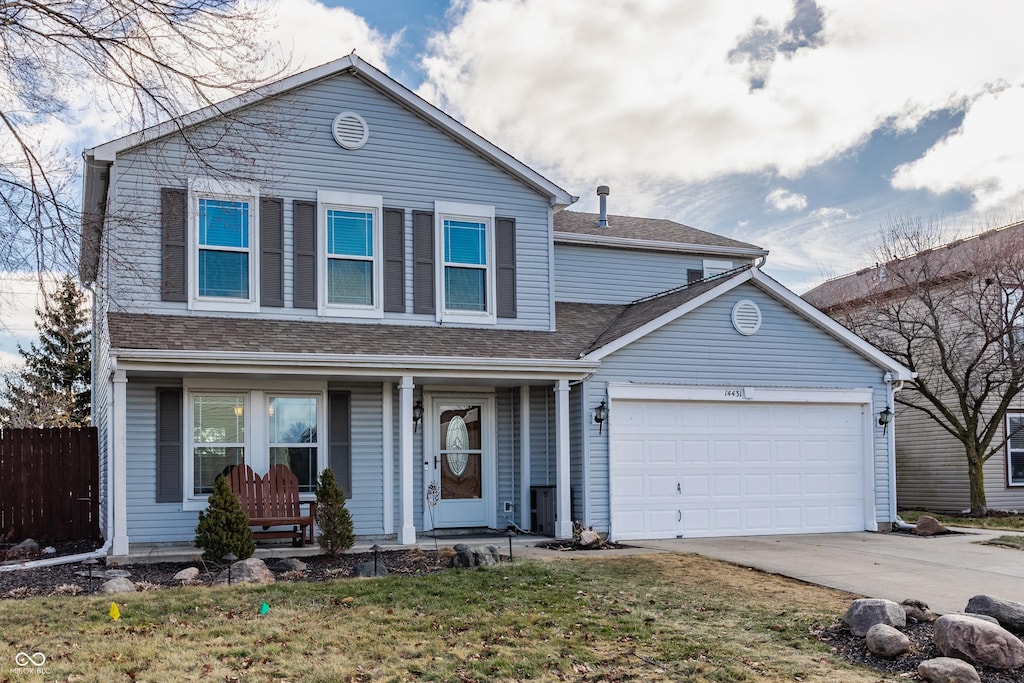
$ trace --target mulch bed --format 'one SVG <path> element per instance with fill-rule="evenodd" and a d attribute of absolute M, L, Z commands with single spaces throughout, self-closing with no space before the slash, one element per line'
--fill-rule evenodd
<path fill-rule="evenodd" d="M 944 656 L 936 647 L 933 640 L 933 624 L 924 622 L 912 622 L 908 621 L 907 627 L 901 630 L 910 638 L 911 648 L 907 654 L 891 659 L 879 657 L 867 650 L 865 638 L 854 635 L 841 621 L 814 634 L 820 640 L 831 646 L 838 655 L 849 661 L 866 667 L 911 681 L 921 680 L 917 675 L 917 666 L 923 661 Z M 1003 671 L 982 667 L 975 667 L 984 683 L 1022 683 L 1024 679 L 1024 671 Z"/>
<path fill-rule="evenodd" d="M 584 546 L 573 540 L 560 540 L 536 543 L 535 547 L 551 550 L 562 551 L 587 551 L 617 549 L 624 549 L 632 547 L 630 546 L 608 541 L 603 541 L 599 546 Z"/>
<path fill-rule="evenodd" d="M 80 563 L 72 563 L 39 568 L 0 572 L 0 599 L 17 599 L 38 596 L 89 594 L 90 580 L 86 574 L 89 569 Z M 180 586 L 183 582 L 174 580 L 173 576 L 183 569 L 194 566 L 200 568 L 200 575 L 189 585 L 210 585 L 224 567 L 199 563 L 164 563 L 136 564 L 113 568 L 105 567 L 102 563 L 93 567 L 92 589 L 97 588 L 107 577 L 102 575 L 110 569 L 127 570 L 130 574 L 129 578 L 142 590 Z M 304 571 L 291 571 L 286 567 L 279 566 L 278 560 L 270 559 L 264 560 L 278 581 L 320 582 L 353 576 L 355 565 L 364 562 L 374 562 L 374 552 L 342 554 L 336 557 L 323 555 L 300 558 L 307 565 Z M 451 566 L 451 551 L 443 549 L 439 552 L 431 550 L 412 549 L 380 552 L 378 558 L 390 575 L 411 576 L 430 574 L 448 570 Z M 74 552 L 84 552 L 95 547 Z"/>

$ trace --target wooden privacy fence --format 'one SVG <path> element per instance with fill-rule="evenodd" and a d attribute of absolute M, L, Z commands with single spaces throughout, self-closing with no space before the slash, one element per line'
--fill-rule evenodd
<path fill-rule="evenodd" d="M 0 541 L 15 542 L 28 538 L 43 541 L 99 538 L 99 472 L 97 430 L 93 427 L 75 428 L 14 429 L 0 431 Z"/>

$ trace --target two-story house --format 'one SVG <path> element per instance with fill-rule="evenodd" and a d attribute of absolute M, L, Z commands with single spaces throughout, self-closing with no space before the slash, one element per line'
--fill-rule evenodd
<path fill-rule="evenodd" d="M 1024 223 L 1016 223 L 913 253 L 824 282 L 803 295 L 804 300 L 853 327 L 870 324 L 878 339 L 887 338 L 900 355 L 920 375 L 917 382 L 903 390 L 900 406 L 894 406 L 900 426 L 896 440 L 897 492 L 900 507 L 957 513 L 972 509 L 972 485 L 982 492 L 989 510 L 1024 510 L 1024 400 L 1018 395 L 1000 408 L 1005 398 L 1020 386 L 1024 372 L 1019 364 L 1020 344 L 1024 342 L 1019 309 L 1024 281 Z M 970 465 L 965 444 L 935 419 L 939 418 L 953 430 L 990 437 L 987 460 Z M 947 408 L 944 414 L 915 386 L 920 383 Z M 933 338 L 943 344 L 940 352 Z"/>
<path fill-rule="evenodd" d="M 541 493 L 554 501 L 552 535 L 569 537 L 574 519 L 619 539 L 876 529 L 894 520 L 892 443 L 876 422 L 905 370 L 761 272 L 765 250 L 668 221 L 565 211 L 578 199 L 358 58 L 349 56 L 192 114 L 86 150 L 82 277 L 96 286 L 94 420 L 100 431 L 104 521 L 111 554 L 124 556 L 133 544 L 190 541 L 215 477 L 241 461 L 261 472 L 276 462 L 289 465 L 310 497 L 318 471 L 331 467 L 345 491 L 357 534 L 409 543 L 428 530 L 543 526 Z"/>

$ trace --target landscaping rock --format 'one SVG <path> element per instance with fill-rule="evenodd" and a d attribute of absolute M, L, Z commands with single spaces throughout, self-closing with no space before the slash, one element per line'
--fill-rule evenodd
<path fill-rule="evenodd" d="M 919 664 L 917 670 L 919 676 L 923 679 L 932 683 L 981 683 L 980 677 L 976 669 L 970 664 L 959 659 L 943 657 L 923 661 Z"/>
<path fill-rule="evenodd" d="M 904 609 L 907 619 L 922 623 L 930 623 L 938 617 L 932 612 L 927 604 L 918 600 L 907 599 L 900 603 Z"/>
<path fill-rule="evenodd" d="M 579 533 L 579 545 L 584 548 L 596 548 L 601 545 L 603 540 L 599 534 L 592 530 L 585 530 Z"/>
<path fill-rule="evenodd" d="M 32 555 L 39 552 L 40 548 L 39 544 L 34 540 L 30 538 L 27 538 L 15 545 L 8 550 L 8 555 L 11 557 L 20 557 Z"/>
<path fill-rule="evenodd" d="M 283 572 L 290 571 L 305 571 L 307 567 L 306 563 L 296 558 L 282 558 L 274 565 L 278 570 Z"/>
<path fill-rule="evenodd" d="M 362 562 L 355 565 L 353 569 L 353 576 L 360 577 L 365 577 L 384 576 L 389 574 L 383 560 L 378 559 L 376 563 L 372 560 Z"/>
<path fill-rule="evenodd" d="M 843 621 L 855 635 L 862 637 L 866 635 L 869 629 L 876 624 L 885 624 L 898 629 L 906 628 L 906 614 L 902 606 L 890 600 L 865 598 L 854 600 L 844 616 Z"/>
<path fill-rule="evenodd" d="M 455 554 L 452 558 L 452 562 L 451 566 L 457 568 L 471 568 L 483 566 L 491 566 L 497 564 L 500 559 L 499 551 L 496 546 L 491 545 L 483 547 L 472 548 L 464 544 L 458 544 L 453 547 Z"/>
<path fill-rule="evenodd" d="M 1015 634 L 1024 634 L 1024 603 L 1001 599 L 986 595 L 976 595 L 969 600 L 965 612 L 994 617 L 1002 627 Z"/>
<path fill-rule="evenodd" d="M 910 648 L 910 640 L 907 635 L 887 624 L 878 623 L 871 627 L 866 634 L 866 646 L 871 653 L 884 658 L 894 658 L 906 653 Z"/>
<path fill-rule="evenodd" d="M 114 594 L 115 593 L 125 593 L 136 592 L 136 588 L 133 582 L 124 577 L 115 577 L 104 582 L 98 589 L 100 593 Z"/>
<path fill-rule="evenodd" d="M 198 568 L 194 567 L 190 567 L 183 569 L 174 575 L 173 579 L 185 583 L 194 580 L 198 577 L 200 572 Z"/>
<path fill-rule="evenodd" d="M 943 655 L 963 659 L 976 665 L 1004 670 L 1017 669 L 1024 665 L 1024 643 L 1013 634 L 1001 627 L 973 617 L 961 615 L 943 615 L 934 622 L 934 639 L 936 646 Z"/>
<path fill-rule="evenodd" d="M 243 583 L 266 584 L 275 582 L 275 576 L 261 559 L 255 558 L 249 558 L 245 560 L 238 561 L 231 565 L 231 583 Z M 216 578 L 215 585 L 223 585 L 228 583 L 228 570 L 223 570 Z"/>
<path fill-rule="evenodd" d="M 940 523 L 933 517 L 929 516 L 922 516 L 918 518 L 914 532 L 918 536 L 932 536 L 940 534 L 949 533 L 949 530 Z"/>

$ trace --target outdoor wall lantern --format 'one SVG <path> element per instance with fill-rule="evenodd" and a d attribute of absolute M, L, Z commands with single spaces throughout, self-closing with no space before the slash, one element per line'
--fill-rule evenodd
<path fill-rule="evenodd" d="M 609 411 L 605 400 L 602 400 L 598 407 L 594 411 L 594 420 L 599 424 L 599 435 L 603 428 L 603 423 L 607 420 Z"/>
<path fill-rule="evenodd" d="M 421 400 L 415 403 L 412 410 L 412 414 L 414 425 L 414 432 L 422 420 L 424 412 L 423 404 Z"/>
<path fill-rule="evenodd" d="M 878 415 L 878 424 L 883 427 L 883 434 L 885 434 L 887 430 L 887 425 L 892 421 L 894 414 L 890 407 L 886 406 Z"/>

